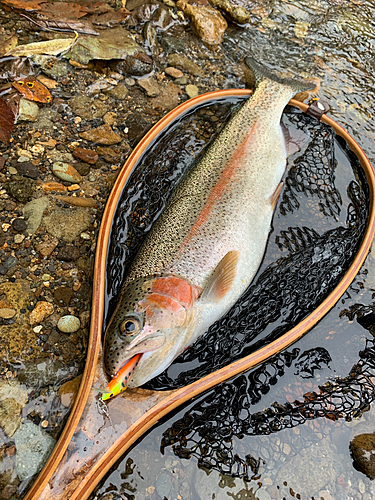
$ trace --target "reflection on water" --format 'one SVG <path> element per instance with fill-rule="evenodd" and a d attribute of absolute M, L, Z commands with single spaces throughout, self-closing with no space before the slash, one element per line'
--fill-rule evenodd
<path fill-rule="evenodd" d="M 256 432 L 243 435 L 224 432 L 226 424 L 231 426 L 230 413 L 218 406 L 215 418 L 203 421 L 209 398 L 203 396 L 163 422 L 131 450 L 98 490 L 97 496 L 102 498 L 199 499 L 257 498 L 261 500 L 288 498 L 360 499 L 371 500 L 375 494 L 375 488 L 368 478 L 353 468 L 349 452 L 349 441 L 357 434 L 373 431 L 373 408 L 364 404 L 366 397 L 369 405 L 374 397 L 370 381 L 366 391 L 346 391 L 348 417 L 360 405 L 361 409 L 354 420 L 319 418 L 297 419 L 277 432 Z M 373 164 L 375 159 L 373 103 L 374 99 L 374 75 L 375 5 L 370 1 L 322 1 L 280 2 L 257 5 L 241 2 L 252 10 L 252 22 L 244 29 L 230 28 L 221 50 L 228 61 L 241 61 L 245 55 L 252 55 L 278 70 L 291 69 L 302 76 L 313 75 L 321 79 L 320 96 L 330 102 L 333 118 L 347 129 L 360 143 Z M 372 342 L 372 326 L 350 314 L 372 304 L 375 287 L 375 259 L 370 255 L 356 280 L 333 310 L 310 333 L 288 350 L 289 359 L 273 374 L 264 375 L 264 390 L 245 412 L 250 427 L 257 429 L 254 421 L 276 402 L 282 405 L 292 404 L 296 399 L 306 405 L 306 394 L 319 391 L 319 386 L 336 377 L 346 379 L 360 359 L 360 352 L 369 352 Z M 220 450 L 225 449 L 234 456 L 247 457 L 253 478 L 247 482 L 205 468 L 202 459 L 215 444 L 203 439 L 204 431 L 216 425 L 223 429 Z M 318 347 L 327 352 L 326 363 L 318 363 L 310 373 L 299 369 Z M 228 73 L 228 87 L 234 86 L 236 78 Z M 187 458 L 181 458 L 181 442 L 186 446 Z M 181 431 L 175 447 L 171 434 L 177 433 Z M 224 414 L 229 418 L 228 423 L 222 420 Z M 163 443 L 164 456 L 159 452 Z"/>

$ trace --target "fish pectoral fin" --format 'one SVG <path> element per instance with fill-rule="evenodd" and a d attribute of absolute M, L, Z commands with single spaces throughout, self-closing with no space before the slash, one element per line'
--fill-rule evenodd
<path fill-rule="evenodd" d="M 274 211 L 279 198 L 283 186 L 283 182 L 280 182 L 276 188 L 274 192 L 270 197 L 269 200 L 272 207 L 272 211 L 273 209 Z"/>
<path fill-rule="evenodd" d="M 239 251 L 230 251 L 224 256 L 215 269 L 202 293 L 201 297 L 204 301 L 216 303 L 226 295 L 232 286 L 236 274 L 239 257 Z"/>

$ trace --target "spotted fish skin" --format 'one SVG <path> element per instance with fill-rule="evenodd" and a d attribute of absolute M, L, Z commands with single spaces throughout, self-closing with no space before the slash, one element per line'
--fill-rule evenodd
<path fill-rule="evenodd" d="M 128 382 L 129 387 L 140 386 L 163 371 L 184 349 L 190 345 L 232 306 L 250 284 L 263 258 L 277 196 L 286 165 L 286 150 L 280 122 L 284 107 L 297 92 L 314 88 L 315 83 L 283 80 L 267 73 L 253 60 L 248 61 L 256 77 L 256 89 L 253 95 L 232 118 L 200 159 L 178 185 L 165 209 L 151 230 L 126 275 L 117 307 L 106 332 L 104 349 L 106 372 L 114 378 L 123 365 L 135 354 L 143 353 L 138 365 Z"/>

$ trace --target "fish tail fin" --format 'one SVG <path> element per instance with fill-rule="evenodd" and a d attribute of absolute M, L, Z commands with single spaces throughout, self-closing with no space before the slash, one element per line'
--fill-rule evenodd
<path fill-rule="evenodd" d="M 252 71 L 254 75 L 255 81 L 255 87 L 258 87 L 261 81 L 267 79 L 275 81 L 283 85 L 291 87 L 295 94 L 306 91 L 313 90 L 317 86 L 317 82 L 309 80 L 303 80 L 288 78 L 280 78 L 265 67 L 260 64 L 250 57 L 246 57 L 245 61 L 247 65 Z"/>

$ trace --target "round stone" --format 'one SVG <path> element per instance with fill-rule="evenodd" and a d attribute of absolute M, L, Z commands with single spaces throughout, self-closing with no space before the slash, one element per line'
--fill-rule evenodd
<path fill-rule="evenodd" d="M 77 331 L 80 327 L 80 322 L 79 318 L 76 317 L 71 315 L 67 315 L 62 317 L 59 319 L 57 326 L 60 331 L 64 333 L 73 333 Z"/>

